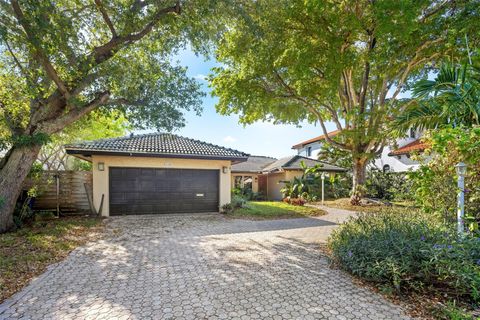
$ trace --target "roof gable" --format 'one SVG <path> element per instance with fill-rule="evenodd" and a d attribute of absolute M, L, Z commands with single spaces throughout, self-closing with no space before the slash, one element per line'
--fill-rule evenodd
<path fill-rule="evenodd" d="M 326 135 L 321 135 L 316 137 L 299 143 L 293 146 L 292 145 L 292 149 L 298 149 L 302 148 L 306 145 L 313 143 L 322 141 L 326 139 Z M 342 131 L 340 130 L 336 130 L 329 132 L 328 135 L 329 138 L 335 137 L 337 135 Z"/>
<path fill-rule="evenodd" d="M 65 148 L 68 154 L 80 154 L 86 156 L 94 154 L 129 155 L 143 156 L 174 157 L 222 159 L 228 159 L 245 161 L 249 154 L 232 149 L 168 133 L 155 133 L 153 134 L 148 134 L 117 138 L 105 139 L 78 143 L 66 145 Z"/>
<path fill-rule="evenodd" d="M 303 161 L 307 167 L 313 167 L 316 165 L 321 165 L 321 171 L 342 172 L 346 171 L 346 169 L 321 161 L 297 155 L 282 158 L 274 162 L 263 169 L 263 171 L 268 172 L 272 172 L 284 170 L 301 170 L 302 168 L 300 163 Z"/>
<path fill-rule="evenodd" d="M 247 160 L 247 161 L 232 165 L 232 167 L 231 171 L 234 172 L 262 172 L 263 169 L 270 164 L 276 161 L 277 159 L 269 157 L 263 156 L 249 156 Z"/>

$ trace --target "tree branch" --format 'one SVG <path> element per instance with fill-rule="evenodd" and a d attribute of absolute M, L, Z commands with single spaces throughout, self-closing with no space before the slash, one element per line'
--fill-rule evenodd
<path fill-rule="evenodd" d="M 27 73 L 26 73 L 24 68 L 21 64 L 19 60 L 17 58 L 10 46 L 7 40 L 5 38 L 5 44 L 7 48 L 7 49 L 12 57 L 14 61 L 14 62 L 20 70 L 20 71 L 27 79 Z"/>
<path fill-rule="evenodd" d="M 60 78 L 57 72 L 43 51 L 40 45 L 40 41 L 25 18 L 24 14 L 17 0 L 11 0 L 11 4 L 15 15 L 18 21 L 24 30 L 28 40 L 30 44 L 34 47 L 35 51 L 34 56 L 40 63 L 43 67 L 46 73 L 55 83 L 61 93 L 68 99 L 70 96 L 69 92 L 66 86 Z"/>
<path fill-rule="evenodd" d="M 451 3 L 453 1 L 448 0 L 444 0 L 439 4 L 436 6 L 435 6 L 428 11 L 425 11 L 421 17 L 419 18 L 419 22 L 424 22 L 430 17 L 434 15 L 446 7 L 446 5 Z"/>
<path fill-rule="evenodd" d="M 97 93 L 95 98 L 91 101 L 82 107 L 75 107 L 70 110 L 62 115 L 52 120 L 44 122 L 37 129 L 38 132 L 43 132 L 49 134 L 55 133 L 61 130 L 66 126 L 74 122 L 80 118 L 93 110 L 98 107 L 107 103 L 110 96 L 110 92 L 105 91 Z"/>
<path fill-rule="evenodd" d="M 277 70 L 274 70 L 274 73 L 277 79 L 286 90 L 291 94 L 293 98 L 300 101 L 304 104 L 306 108 L 316 116 L 320 123 L 326 139 L 328 142 L 343 150 L 349 150 L 346 145 L 339 143 L 335 141 L 329 137 L 328 132 L 325 126 L 323 117 L 320 112 L 313 107 L 307 100 L 302 97 L 300 97 L 292 87 L 286 83 Z M 335 118 L 336 114 L 332 113 L 332 117 Z M 330 108 L 326 107 L 327 111 Z M 340 125 L 340 123 L 337 124 Z"/>
<path fill-rule="evenodd" d="M 94 48 L 93 52 L 87 57 L 87 61 L 93 62 L 96 66 L 97 65 L 107 60 L 111 57 L 120 49 L 126 44 L 134 42 L 140 40 L 152 31 L 153 27 L 159 22 L 162 17 L 170 13 L 180 14 L 181 12 L 180 2 L 178 1 L 175 6 L 159 9 L 154 15 L 151 21 L 141 30 L 136 33 L 132 33 L 124 36 L 113 37 L 110 41 L 98 47 Z"/>
<path fill-rule="evenodd" d="M 425 49 L 433 45 L 445 40 L 442 38 L 436 38 L 438 39 L 426 41 L 421 45 L 417 49 L 414 56 L 407 65 L 404 70 L 399 76 L 399 80 L 396 85 L 397 85 L 395 92 L 392 96 L 391 100 L 395 100 L 398 95 L 402 89 L 408 76 L 414 67 L 422 62 L 430 60 L 440 55 L 440 53 L 435 53 L 427 58 L 425 57 L 421 58 L 421 52 Z"/>
<path fill-rule="evenodd" d="M 109 29 L 112 34 L 113 39 L 114 38 L 117 37 L 117 34 L 114 26 L 101 0 L 94 0 L 96 5 Z"/>

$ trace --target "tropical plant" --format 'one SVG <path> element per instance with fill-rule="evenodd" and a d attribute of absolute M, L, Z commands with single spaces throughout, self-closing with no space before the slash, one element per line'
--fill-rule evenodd
<path fill-rule="evenodd" d="M 284 187 L 280 190 L 284 197 L 289 199 L 296 198 L 302 198 L 309 201 L 313 201 L 316 200 L 316 194 L 318 194 L 319 182 L 321 177 L 322 165 L 316 165 L 312 167 L 307 167 L 304 161 L 300 161 L 300 166 L 303 171 L 301 177 L 296 177 L 291 181 L 287 181 Z"/>
<path fill-rule="evenodd" d="M 177 1 L 99 0 L 92 1 L 46 0 L 0 0 L 0 139 L 0 148 L 9 150 L 0 165 L 0 233 L 13 226 L 12 213 L 23 182 L 43 145 L 50 140 L 51 135 L 56 134 L 94 110 L 102 113 L 114 108 L 122 112 L 131 124 L 137 128 L 152 128 L 170 130 L 184 124 L 182 110 L 201 111 L 201 87 L 199 83 L 186 75 L 186 69 L 176 63 L 172 56 L 187 45 L 196 52 L 203 51 L 209 38 L 216 35 L 223 25 L 217 10 L 221 10 L 223 2 L 206 0 Z"/>
<path fill-rule="evenodd" d="M 446 63 L 442 64 L 434 80 L 424 79 L 417 81 L 412 89 L 413 99 L 407 102 L 408 107 L 397 118 L 395 122 L 395 127 L 405 130 L 409 128 L 432 129 L 438 128 L 445 125 L 458 126 L 471 126 L 480 124 L 480 65 L 477 61 L 475 65 L 466 64 L 462 65 L 454 63 Z"/>
<path fill-rule="evenodd" d="M 479 1 L 407 1 L 389 0 L 385 1 L 276 0 L 236 1 L 231 19 L 226 21 L 227 29 L 218 46 L 217 59 L 222 65 L 214 69 L 214 74 L 210 79 L 214 94 L 220 98 L 216 108 L 220 114 L 240 114 L 240 122 L 247 124 L 260 120 L 271 120 L 275 123 L 287 123 L 300 124 L 304 121 L 319 123 L 327 142 L 333 146 L 350 153 L 352 157 L 352 203 L 357 204 L 363 195 L 367 163 L 380 154 L 391 137 L 391 133 L 386 125 L 399 110 L 401 105 L 397 99 L 409 80 L 426 72 L 426 67 L 445 56 L 456 56 L 465 51 L 465 43 L 458 40 L 468 33 L 471 46 L 476 46 L 478 41 Z M 326 127 L 326 121 L 332 121 L 342 133 L 334 138 L 329 136 Z"/>

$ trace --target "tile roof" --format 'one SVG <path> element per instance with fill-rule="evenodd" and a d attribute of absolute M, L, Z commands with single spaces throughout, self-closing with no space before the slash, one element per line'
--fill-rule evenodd
<path fill-rule="evenodd" d="M 308 144 L 325 140 L 326 136 L 325 135 L 321 135 L 316 137 L 299 143 L 293 146 L 292 145 L 292 149 L 298 149 L 303 147 Z M 328 133 L 329 138 L 330 137 L 333 137 L 337 135 L 342 131 L 340 130 L 335 130 Z"/>
<path fill-rule="evenodd" d="M 249 155 L 239 151 L 200 141 L 168 133 L 154 133 L 150 134 L 139 135 L 117 138 L 105 139 L 78 143 L 66 145 L 65 148 L 68 154 L 80 154 L 86 156 L 94 154 L 128 155 L 145 156 L 198 158 L 246 160 Z"/>
<path fill-rule="evenodd" d="M 346 171 L 346 169 L 324 162 L 317 160 L 305 157 L 298 155 L 293 156 L 285 157 L 278 160 L 269 165 L 262 170 L 265 172 L 271 172 L 283 170 L 296 170 L 301 169 L 300 163 L 303 161 L 307 167 L 312 167 L 316 165 L 321 165 L 323 170 L 320 171 L 342 172 Z"/>
<path fill-rule="evenodd" d="M 409 154 L 412 152 L 418 151 L 419 152 L 423 151 L 428 147 L 427 144 L 426 144 L 419 139 L 407 144 L 404 146 L 392 151 L 387 155 L 391 156 L 395 156 Z"/>
<path fill-rule="evenodd" d="M 232 167 L 231 171 L 234 172 L 262 172 L 262 169 L 266 167 L 268 165 L 276 161 L 277 159 L 271 157 L 259 156 L 249 156 L 247 160 L 247 161 L 232 165 Z"/>

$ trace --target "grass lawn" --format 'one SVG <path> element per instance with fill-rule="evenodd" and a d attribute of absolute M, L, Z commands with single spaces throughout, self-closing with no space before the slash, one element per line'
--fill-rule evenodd
<path fill-rule="evenodd" d="M 295 206 L 283 202 L 263 201 L 251 201 L 243 208 L 237 208 L 232 213 L 228 213 L 227 216 L 240 218 L 263 219 L 299 218 L 313 216 L 320 216 L 326 213 L 322 210 L 315 208 L 303 206 Z"/>
<path fill-rule="evenodd" d="M 44 272 L 48 265 L 58 262 L 67 256 L 72 250 L 88 241 L 99 237 L 103 228 L 100 218 L 82 217 L 67 217 L 63 218 L 48 218 L 38 219 L 31 226 L 27 226 L 14 232 L 4 234 L 0 234 L 0 303 L 27 284 L 30 279 Z"/>
<path fill-rule="evenodd" d="M 324 200 L 324 205 L 328 207 L 343 209 L 358 212 L 377 212 L 383 209 L 388 208 L 394 208 L 400 210 L 410 210 L 414 208 L 413 204 L 407 202 L 397 203 L 392 203 L 392 206 L 383 205 L 379 204 L 371 204 L 358 206 L 354 206 L 350 204 L 350 198 L 340 198 L 342 199 L 328 200 Z M 320 202 L 317 203 L 320 204 Z"/>

